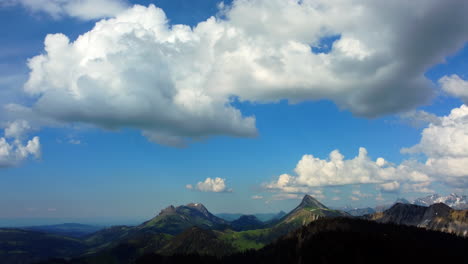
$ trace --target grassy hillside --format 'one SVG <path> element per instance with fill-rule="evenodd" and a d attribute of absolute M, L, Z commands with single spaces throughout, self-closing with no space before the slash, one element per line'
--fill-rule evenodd
<path fill-rule="evenodd" d="M 46 259 L 53 257 L 65 257 L 80 254 L 86 250 L 86 244 L 77 239 L 69 238 L 40 232 L 15 229 L 0 229 L 0 263 L 31 263 Z"/>

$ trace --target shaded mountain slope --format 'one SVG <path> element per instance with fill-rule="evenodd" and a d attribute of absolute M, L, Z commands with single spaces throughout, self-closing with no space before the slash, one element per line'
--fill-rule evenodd
<path fill-rule="evenodd" d="M 463 236 L 468 236 L 468 210 L 455 210 L 442 203 L 438 203 L 427 207 L 409 204 L 396 204 L 386 211 L 365 216 L 365 218 L 382 223 L 393 223 L 403 225 L 415 226 L 428 229 L 452 233 Z"/>
<path fill-rule="evenodd" d="M 258 249 L 288 233 L 321 218 L 350 217 L 350 215 L 341 211 L 335 210 L 331 210 L 310 195 L 305 195 L 303 199 L 299 205 L 289 213 L 279 219 L 268 224 L 267 228 L 254 230 L 250 230 L 238 232 L 224 232 L 222 239 L 227 241 L 231 241 L 232 245 L 239 251 L 244 251 L 250 249 Z"/>
<path fill-rule="evenodd" d="M 63 223 L 65 224 L 49 225 L 37 226 L 21 227 L 21 229 L 41 232 L 59 235 L 64 236 L 79 238 L 92 234 L 104 228 L 99 226 L 88 225 L 73 223 Z"/>
<path fill-rule="evenodd" d="M 195 254 L 217 256 L 229 255 L 235 252 L 235 249 L 229 244 L 219 238 L 221 233 L 218 231 L 208 230 L 202 229 L 198 227 L 192 227 L 175 237 L 165 246 L 158 252 L 165 255 L 184 254 Z"/>
<path fill-rule="evenodd" d="M 346 217 L 351 215 L 344 212 L 337 210 L 333 210 L 328 208 L 310 195 L 305 195 L 303 199 L 299 205 L 289 213 L 281 218 L 276 224 L 276 226 L 285 225 L 292 225 L 298 227 L 302 225 L 306 225 L 320 218 L 325 217 Z"/>
<path fill-rule="evenodd" d="M 463 238 L 444 233 L 431 231 L 409 226 L 402 226 L 391 224 L 383 224 L 365 220 L 346 218 L 321 218 L 302 228 L 285 236 L 260 250 L 247 252 L 224 257 L 219 259 L 214 257 L 202 257 L 195 255 L 179 255 L 167 257 L 155 254 L 146 255 L 137 260 L 138 264 L 160 263 L 164 264 L 181 263 L 215 263 L 236 264 L 240 263 L 247 264 L 254 263 L 258 264 L 309 263 L 432 263 L 467 263 L 468 259 L 466 252 L 468 240 Z"/>
<path fill-rule="evenodd" d="M 230 224 L 232 229 L 236 231 L 240 231 L 251 230 L 260 229 L 265 227 L 265 223 L 261 221 L 256 217 L 253 215 L 244 215 L 242 216 L 236 220 L 231 222 Z"/>
<path fill-rule="evenodd" d="M 192 203 L 187 205 L 178 207 L 170 206 L 161 211 L 159 215 L 135 228 L 138 230 L 148 229 L 157 232 L 175 235 L 180 233 L 189 228 L 195 226 L 207 229 L 224 229 L 230 226 L 228 222 L 211 214 L 201 203 Z"/>
<path fill-rule="evenodd" d="M 86 245 L 81 241 L 73 238 L 69 238 L 40 232 L 17 229 L 0 229 L 0 263 L 10 263 L 14 264 L 18 263 L 31 263 L 54 257 L 66 257 L 82 253 L 86 249 Z"/>

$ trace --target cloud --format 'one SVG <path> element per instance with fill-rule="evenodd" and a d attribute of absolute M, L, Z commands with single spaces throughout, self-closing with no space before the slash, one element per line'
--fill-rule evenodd
<path fill-rule="evenodd" d="M 383 201 L 386 199 L 384 198 L 383 198 L 381 193 L 380 193 L 376 196 L 375 200 L 378 201 Z"/>
<path fill-rule="evenodd" d="M 164 12 L 152 5 L 148 7 L 134 6 L 110 19 L 99 21 L 92 30 L 71 41 L 63 34 L 48 35 L 45 40 L 45 52 L 29 60 L 30 75 L 24 91 L 38 100 L 31 106 L 31 111 L 65 124 L 79 122 L 109 129 L 117 129 L 127 127 L 138 129 L 151 141 L 174 146 L 183 146 L 188 142 L 218 135 L 241 137 L 252 137 L 256 135 L 255 116 L 245 117 L 232 103 L 236 100 L 243 102 L 270 103 L 285 99 L 293 103 L 304 101 L 327 99 L 357 115 L 371 117 L 408 110 L 428 101 L 433 95 L 432 83 L 424 76 L 426 70 L 463 46 L 467 39 L 468 2 L 455 0 L 439 1 L 435 0 L 397 1 L 376 0 L 358 1 L 292 0 L 237 0 L 231 5 L 221 5 L 220 13 L 193 27 L 182 25 L 169 25 Z M 323 46 L 323 39 L 336 37 L 328 52 L 313 53 L 312 49 Z M 66 5 L 58 1 L 47 1 L 51 14 L 67 12 L 59 8 Z M 417 14 L 406 10 L 418 10 Z"/>
<path fill-rule="evenodd" d="M 341 200 L 341 198 L 336 196 L 337 197 L 333 197 L 332 199 L 333 201 L 337 201 Z"/>
<path fill-rule="evenodd" d="M 356 190 L 352 191 L 352 194 L 357 197 L 364 198 L 368 198 L 374 196 L 371 194 L 367 194 L 363 193 L 362 194 L 360 190 Z"/>
<path fill-rule="evenodd" d="M 22 120 L 16 120 L 8 123 L 6 129 L 5 127 L 4 133 L 6 138 L 11 138 L 20 139 L 28 132 L 32 129 L 28 121 Z"/>
<path fill-rule="evenodd" d="M 128 7 L 127 2 L 123 0 L 6 0 L 0 6 L 22 5 L 22 6 L 35 13 L 44 13 L 51 16 L 52 18 L 57 19 L 67 16 L 77 18 L 83 20 L 91 20 L 114 16 L 124 10 Z"/>
<path fill-rule="evenodd" d="M 194 186 L 190 184 L 186 184 L 186 189 L 193 190 L 195 190 L 203 192 L 218 192 L 216 193 L 225 192 L 232 192 L 232 189 L 228 189 L 225 183 L 225 179 L 223 179 L 218 177 L 213 179 L 211 178 L 206 178 L 204 182 L 199 182 Z"/>
<path fill-rule="evenodd" d="M 352 196 L 348 197 L 353 201 L 358 201 L 361 199 L 358 197 Z"/>
<path fill-rule="evenodd" d="M 256 200 L 260 200 L 264 198 L 264 197 L 259 195 L 255 195 L 251 197 L 252 199 Z"/>
<path fill-rule="evenodd" d="M 395 181 L 391 182 L 385 183 L 379 185 L 381 191 L 383 192 L 387 192 L 391 193 L 398 192 L 400 190 L 400 186 L 399 182 Z"/>
<path fill-rule="evenodd" d="M 297 165 L 295 169 L 296 176 L 285 174 L 279 176 L 277 180 L 264 185 L 265 189 L 278 190 L 284 192 L 298 192 L 313 187 L 350 185 L 355 184 L 382 184 L 399 180 L 418 182 L 428 181 L 430 177 L 413 168 L 412 163 L 408 161 L 399 165 L 394 165 L 386 161 L 382 158 L 379 158 L 374 161 L 369 158 L 365 148 L 360 148 L 358 156 L 352 159 L 346 160 L 342 154 L 337 150 L 332 151 L 329 156 L 329 159 L 325 160 L 317 158 L 312 155 L 304 155 Z"/>
<path fill-rule="evenodd" d="M 464 186 L 468 186 L 468 106 L 462 105 L 461 107 L 453 109 L 448 116 L 440 117 L 440 122 L 436 123 L 432 123 L 422 131 L 422 137 L 419 143 L 409 148 L 402 149 L 402 153 L 412 154 L 419 153 L 424 154 L 427 158 L 421 169 L 438 180 L 446 183 L 451 186 L 457 187 Z"/>
<path fill-rule="evenodd" d="M 73 138 L 69 140 L 68 143 L 74 145 L 79 145 L 83 142 L 80 141 L 82 140 L 74 139 Z"/>
<path fill-rule="evenodd" d="M 461 98 L 465 104 L 468 104 L 468 81 L 461 79 L 458 75 L 454 74 L 452 75 L 443 77 L 438 81 L 444 91 L 453 96 Z"/>
<path fill-rule="evenodd" d="M 39 158 L 41 154 L 41 149 L 39 137 L 36 136 L 23 145 L 22 142 L 16 139 L 10 142 L 4 137 L 0 137 L 0 168 L 12 167 L 17 165 L 24 160 L 32 156 L 36 158 Z"/>
<path fill-rule="evenodd" d="M 404 113 L 400 115 L 400 118 L 405 122 L 415 127 L 422 127 L 426 126 L 431 123 L 436 124 L 440 123 L 440 118 L 437 116 L 431 113 L 421 110 L 415 111 L 417 110 L 413 110 Z"/>
<path fill-rule="evenodd" d="M 420 183 L 405 183 L 403 186 L 403 190 L 406 192 L 411 192 L 430 193 L 434 193 L 436 192 L 429 187 L 431 183 L 429 182 L 422 182 Z M 457 186 L 461 186 L 463 185 L 459 185 Z"/>
<path fill-rule="evenodd" d="M 41 154 L 41 147 L 39 137 L 34 137 L 23 144 L 23 139 L 27 133 L 31 130 L 31 127 L 27 121 L 23 120 L 16 120 L 16 121 L 8 123 L 4 129 L 4 137 L 0 137 L 0 168 L 11 167 L 15 166 L 30 157 L 40 158 Z"/>
<path fill-rule="evenodd" d="M 271 200 L 283 200 L 298 199 L 302 199 L 302 196 L 298 195 L 299 194 L 283 193 L 277 193 L 279 194 L 274 194 L 271 198 Z"/>
<path fill-rule="evenodd" d="M 468 188 L 468 106 L 464 105 L 452 110 L 450 114 L 433 120 L 427 127 L 423 129 L 421 139 L 419 143 L 409 148 L 402 148 L 401 152 L 405 154 L 423 154 L 425 161 L 413 159 L 404 160 L 401 164 L 393 164 L 380 157 L 374 161 L 370 159 L 365 148 L 360 148 L 358 156 L 348 160 L 337 150 L 332 151 L 326 160 L 317 158 L 312 155 L 304 155 L 294 168 L 295 175 L 283 174 L 273 181 L 262 185 L 267 189 L 287 193 L 306 192 L 309 188 L 327 186 L 334 186 L 364 184 L 376 184 L 381 192 L 399 192 L 401 188 L 406 192 L 418 192 L 429 193 L 434 192 L 430 185 L 434 182 L 440 182 L 452 187 L 463 188 Z M 361 197 L 359 191 L 353 191 L 354 197 Z"/>

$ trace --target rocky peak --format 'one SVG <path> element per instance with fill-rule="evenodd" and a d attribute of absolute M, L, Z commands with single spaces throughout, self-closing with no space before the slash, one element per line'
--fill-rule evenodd
<path fill-rule="evenodd" d="M 309 195 L 305 195 L 302 201 L 299 206 L 299 208 L 311 208 L 309 207 L 318 208 L 326 209 L 328 208 L 313 197 Z"/>
<path fill-rule="evenodd" d="M 196 210 L 200 212 L 204 215 L 206 216 L 210 216 L 210 214 L 206 207 L 203 204 L 199 203 L 190 203 L 185 206 Z"/>
<path fill-rule="evenodd" d="M 171 205 L 166 208 L 162 210 L 161 211 L 159 214 L 159 215 L 163 215 L 172 214 L 176 212 L 176 208 L 172 205 Z"/>

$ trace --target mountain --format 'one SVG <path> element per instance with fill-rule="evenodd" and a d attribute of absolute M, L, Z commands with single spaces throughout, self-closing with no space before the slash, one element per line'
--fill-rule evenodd
<path fill-rule="evenodd" d="M 309 263 L 428 263 L 468 263 L 468 255 L 466 254 L 467 240 L 463 238 L 444 233 L 429 231 L 409 226 L 399 226 L 392 224 L 384 224 L 352 218 L 322 218 L 309 224 L 282 237 L 273 243 L 257 251 L 250 251 L 222 257 L 191 255 L 162 256 L 158 254 L 148 254 L 136 260 L 136 264 L 147 264 L 158 263 L 171 264 L 175 263 L 246 264 L 275 264 L 286 263 L 290 264 Z"/>
<path fill-rule="evenodd" d="M 455 209 L 461 210 L 468 209 L 468 197 L 465 195 L 461 196 L 454 193 L 451 194 L 447 196 L 441 196 L 438 194 L 434 194 L 424 197 L 415 199 L 412 204 L 423 206 L 429 206 L 436 203 L 443 203 Z"/>
<path fill-rule="evenodd" d="M 19 229 L 27 230 L 36 231 L 54 234 L 71 237 L 80 238 L 103 229 L 103 227 L 97 226 L 88 225 L 73 223 L 63 223 L 65 224 L 52 225 L 34 226 L 26 227 L 22 227 Z"/>
<path fill-rule="evenodd" d="M 296 227 L 307 224 L 320 218 L 325 217 L 345 217 L 350 215 L 344 212 L 337 210 L 333 210 L 328 208 L 310 195 L 305 195 L 303 199 L 299 205 L 289 213 L 279 219 L 277 225 L 292 225 Z"/>
<path fill-rule="evenodd" d="M 375 213 L 376 211 L 372 208 L 368 207 L 366 208 L 353 208 L 345 209 L 344 211 L 352 216 L 361 216 Z"/>
<path fill-rule="evenodd" d="M 262 222 L 267 222 L 275 219 L 279 219 L 280 218 L 286 214 L 284 211 L 281 211 L 277 213 L 262 213 L 252 214 Z M 238 214 L 228 213 L 221 213 L 219 214 L 214 214 L 218 217 L 230 222 L 236 220 L 242 216 L 243 216 L 243 214 L 237 213 Z"/>
<path fill-rule="evenodd" d="M 233 221 L 241 217 L 244 214 L 238 213 L 219 213 L 221 214 L 216 214 L 214 215 L 220 218 L 230 222 L 231 221 Z"/>
<path fill-rule="evenodd" d="M 445 204 L 441 203 L 434 204 L 428 207 L 409 204 L 403 204 L 397 203 L 389 209 L 383 212 L 373 214 L 365 217 L 367 218 L 382 223 L 392 223 L 402 225 L 416 226 L 418 227 L 450 233 L 453 233 L 462 236 L 468 236 L 468 210 L 454 210 Z"/>
<path fill-rule="evenodd" d="M 407 199 L 400 197 L 399 199 L 398 197 L 394 204 L 398 203 L 405 204 L 411 204 Z"/>
<path fill-rule="evenodd" d="M 134 228 L 129 226 L 114 226 L 112 227 L 106 228 L 89 235 L 83 238 L 84 242 L 88 245 L 89 249 L 88 248 L 88 253 L 92 253 L 111 246 L 116 244 L 123 240 L 131 234 L 134 233 Z"/>
<path fill-rule="evenodd" d="M 192 227 L 172 239 L 169 243 L 159 250 L 159 253 L 164 255 L 185 254 L 195 254 L 215 256 L 229 255 L 235 252 L 235 250 L 232 246 L 229 241 L 225 241 L 220 238 L 221 232 L 212 230 L 208 230 L 197 227 Z"/>
<path fill-rule="evenodd" d="M 230 224 L 232 229 L 236 231 L 240 231 L 251 230 L 260 229 L 264 227 L 265 227 L 265 223 L 259 220 L 256 216 L 252 215 L 244 215 L 242 216 L 236 220 L 231 222 Z"/>
<path fill-rule="evenodd" d="M 455 211 L 442 203 L 426 207 L 408 204 L 396 204 L 385 212 L 368 215 L 361 218 L 375 221 L 370 221 L 351 218 L 349 214 L 336 210 L 331 210 L 311 196 L 306 195 L 297 207 L 276 222 L 263 223 L 253 216 L 240 216 L 238 223 L 244 228 L 250 223 L 267 225 L 266 228 L 241 231 L 233 230 L 236 224 L 229 223 L 213 215 L 201 204 L 190 204 L 177 207 L 171 206 L 161 211 L 156 217 L 136 227 L 115 227 L 102 230 L 84 239 L 89 249 L 79 257 L 70 261 L 58 260 L 54 263 L 118 264 L 131 263 L 186 263 L 190 261 L 197 263 L 258 263 L 301 263 L 310 262 L 314 257 L 320 259 L 322 263 L 341 263 L 350 258 L 347 262 L 374 263 L 376 258 L 383 255 L 387 256 L 389 248 L 399 253 L 378 261 L 384 263 L 389 259 L 403 256 L 408 253 L 413 257 L 419 256 L 422 261 L 436 252 L 431 251 L 439 247 L 444 253 L 450 246 L 455 252 L 447 258 L 453 257 L 456 261 L 459 252 L 463 252 L 461 245 L 466 249 L 466 241 L 450 234 L 428 231 L 416 227 L 452 232 L 461 235 L 466 234 L 467 211 Z M 187 226 L 184 231 L 176 232 Z M 419 252 L 425 252 L 421 257 Z M 431 250 L 428 254 L 425 250 Z"/>
<path fill-rule="evenodd" d="M 294 210 L 275 221 L 268 222 L 266 228 L 253 230 L 248 230 L 239 232 L 229 231 L 225 231 L 221 238 L 232 243 L 233 247 L 238 251 L 243 251 L 251 249 L 257 249 L 261 248 L 282 236 L 305 225 L 322 218 L 345 217 L 349 217 L 349 214 L 336 210 L 331 210 L 310 195 L 305 195 L 302 201 Z"/>
<path fill-rule="evenodd" d="M 224 229 L 230 226 L 228 222 L 212 214 L 200 203 L 192 203 L 182 206 L 174 207 L 172 205 L 161 211 L 156 217 L 136 227 L 137 230 L 147 230 L 174 235 L 178 234 L 191 227 L 196 226 L 206 229 Z"/>
<path fill-rule="evenodd" d="M 65 257 L 80 254 L 86 249 L 86 245 L 80 240 L 41 232 L 18 229 L 2 229 L 0 231 L 0 263 L 12 263 L 16 264 L 29 263 L 33 263 L 53 257 Z"/>

